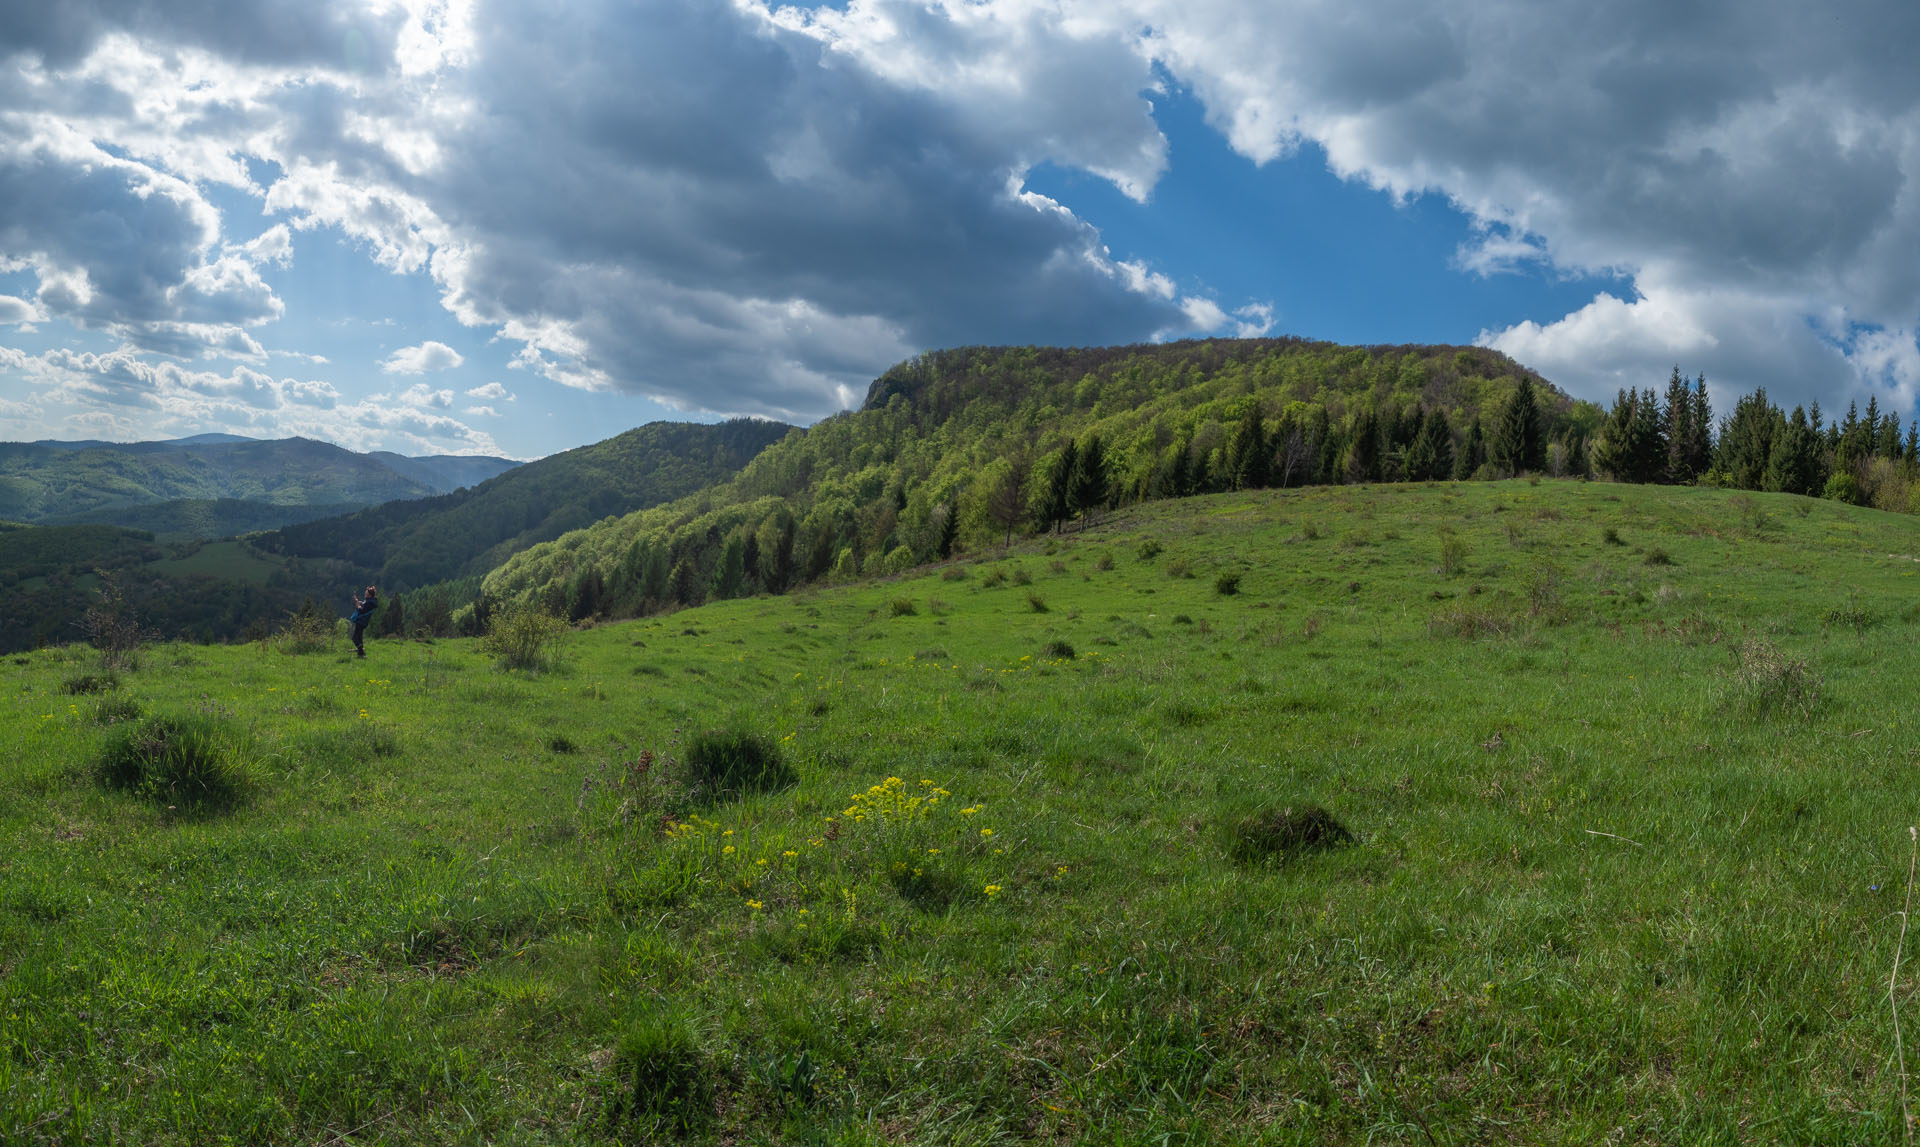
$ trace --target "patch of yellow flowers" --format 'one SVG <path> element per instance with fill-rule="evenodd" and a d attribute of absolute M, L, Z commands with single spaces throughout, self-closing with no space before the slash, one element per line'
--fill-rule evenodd
<path fill-rule="evenodd" d="M 880 783 L 870 786 L 865 792 L 852 794 L 850 805 L 842 815 L 855 822 L 874 820 L 883 822 L 902 823 L 925 818 L 943 798 L 951 795 L 946 789 L 940 788 L 930 779 L 921 779 L 917 793 L 909 789 L 902 777 L 890 776 Z"/>

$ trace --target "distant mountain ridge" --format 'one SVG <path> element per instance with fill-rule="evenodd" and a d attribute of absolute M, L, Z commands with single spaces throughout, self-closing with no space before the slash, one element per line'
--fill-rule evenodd
<path fill-rule="evenodd" d="M 250 539 L 258 550 L 291 558 L 346 562 L 364 579 L 395 589 L 410 589 L 436 582 L 484 574 L 524 548 L 599 521 L 682 498 L 727 481 L 768 446 L 787 437 L 795 427 L 760 419 L 738 419 L 716 424 L 653 422 L 595 444 L 548 456 L 458 492 L 425 499 L 392 502 L 344 516 L 294 525 Z"/>
<path fill-rule="evenodd" d="M 216 529 L 228 518 L 253 522 L 256 530 L 311 516 L 304 507 L 326 507 L 333 512 L 396 500 L 427 497 L 474 485 L 520 464 L 507 459 L 459 456 L 408 457 L 384 451 L 366 455 L 308 438 L 259 440 L 217 433 L 182 439 L 133 443 L 39 441 L 28 443 L 0 443 L 0 517 L 30 523 L 90 522 L 151 529 L 150 507 L 171 503 L 244 503 L 261 509 L 173 516 L 182 520 L 197 519 Z M 271 507 L 293 508 L 296 512 L 275 514 Z"/>

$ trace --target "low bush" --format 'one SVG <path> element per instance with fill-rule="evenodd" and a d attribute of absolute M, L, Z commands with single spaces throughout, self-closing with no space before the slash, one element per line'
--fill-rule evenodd
<path fill-rule="evenodd" d="M 1647 550 L 1644 559 L 1644 564 L 1651 566 L 1669 566 L 1673 564 L 1671 556 L 1663 549 L 1659 547 L 1652 547 Z"/>
<path fill-rule="evenodd" d="M 1625 542 L 1615 527 L 1609 526 L 1602 531 L 1602 542 L 1607 545 L 1624 546 Z"/>
<path fill-rule="evenodd" d="M 1068 660 L 1075 658 L 1076 652 L 1071 644 L 1063 640 L 1054 640 L 1047 643 L 1041 650 L 1042 656 L 1049 659 Z"/>
<path fill-rule="evenodd" d="M 1030 611 L 1037 613 L 1043 613 L 1048 612 L 1048 606 L 1044 598 L 1037 592 L 1029 591 L 1026 598 Z"/>
<path fill-rule="evenodd" d="M 1156 539 L 1149 538 L 1142 542 L 1137 551 L 1137 556 L 1140 561 L 1151 561 L 1165 550 Z"/>
<path fill-rule="evenodd" d="M 982 588 L 994 588 L 1006 583 L 1007 575 L 1003 569 L 996 568 L 991 570 L 981 579 Z"/>
<path fill-rule="evenodd" d="M 1230 596 L 1238 593 L 1242 575 L 1237 572 L 1223 572 L 1215 578 L 1215 590 L 1217 594 L 1224 596 Z"/>
<path fill-rule="evenodd" d="M 966 569 L 962 566 L 954 565 L 942 570 L 941 579 L 950 582 L 966 580 L 969 575 Z"/>
<path fill-rule="evenodd" d="M 131 698 L 119 697 L 107 697 L 95 702 L 90 719 L 95 725 L 110 725 L 137 720 L 144 715 L 143 707 Z"/>
<path fill-rule="evenodd" d="M 1355 843 L 1355 836 L 1326 809 L 1316 805 L 1304 805 L 1298 807 L 1264 808 L 1232 820 L 1226 826 L 1226 847 L 1235 860 L 1248 864 L 1282 864 L 1304 853 L 1334 848 Z"/>
<path fill-rule="evenodd" d="M 120 683 L 118 675 L 111 671 L 100 673 L 84 673 L 69 677 L 62 684 L 62 691 L 69 695 L 89 695 L 111 691 L 118 688 Z"/>
<path fill-rule="evenodd" d="M 1018 586 L 1026 586 L 1031 584 L 1032 580 L 1032 576 L 1030 572 L 1022 567 L 1016 567 L 1012 575 L 1012 583 Z"/>
<path fill-rule="evenodd" d="M 902 597 L 893 599 L 889 604 L 890 615 L 894 617 L 912 616 L 917 614 L 917 607 L 915 602 L 912 598 Z"/>
<path fill-rule="evenodd" d="M 689 742 L 684 757 L 690 781 L 712 800 L 786 788 L 798 782 L 798 774 L 785 759 L 778 744 L 769 737 L 741 731 L 717 730 L 696 734 Z"/>
<path fill-rule="evenodd" d="M 1810 717 L 1818 703 L 1823 681 L 1804 659 L 1794 658 L 1764 640 L 1751 639 L 1734 648 L 1732 673 L 1737 698 L 1743 707 L 1756 716 Z"/>
<path fill-rule="evenodd" d="M 711 1121 L 714 1109 L 712 1079 L 716 1069 L 709 1063 L 691 1023 L 678 1013 L 651 1009 L 634 1018 L 615 1050 L 604 1112 L 610 1130 L 638 1134 L 639 1141 L 652 1142 L 657 1133 L 676 1135 L 703 1130 Z"/>
<path fill-rule="evenodd" d="M 560 660 L 562 639 L 568 627 L 564 621 L 533 606 L 515 603 L 495 611 L 489 631 L 481 641 L 482 648 L 501 669 L 540 670 L 555 668 Z"/>
<path fill-rule="evenodd" d="M 238 803 L 249 785 L 246 770 L 232 738 L 222 723 L 209 716 L 157 717 L 126 724 L 111 738 L 95 762 L 95 778 L 106 786 L 131 793 L 156 804 L 189 808 L 220 808 Z"/>

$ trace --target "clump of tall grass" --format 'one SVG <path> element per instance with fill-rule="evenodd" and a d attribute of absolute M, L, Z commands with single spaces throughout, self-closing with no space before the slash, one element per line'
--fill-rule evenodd
<path fill-rule="evenodd" d="M 716 799 L 787 788 L 798 782 L 798 773 L 785 758 L 777 742 L 761 734 L 730 730 L 714 730 L 695 734 L 687 745 L 684 760 L 690 781 L 710 798 Z"/>
<path fill-rule="evenodd" d="M 700 1131 L 710 1123 L 714 1112 L 713 1066 L 708 1061 L 691 1023 L 677 1013 L 651 1008 L 634 1018 L 615 1050 L 604 1115 L 609 1130 L 638 1135 L 637 1141 L 652 1141 L 656 1132 L 676 1135 Z"/>
<path fill-rule="evenodd" d="M 1236 861 L 1249 864 L 1282 864 L 1302 854 L 1353 844 L 1356 840 L 1351 831 L 1327 810 L 1317 805 L 1262 808 L 1231 820 L 1225 826 L 1226 847 Z"/>
<path fill-rule="evenodd" d="M 1750 639 L 1734 648 L 1732 673 L 1736 697 L 1747 710 L 1758 716 L 1810 717 L 1819 701 L 1823 680 L 1804 659 L 1795 658 L 1762 639 Z"/>
<path fill-rule="evenodd" d="M 131 793 L 153 803 L 184 808 L 220 808 L 238 803 L 249 787 L 248 773 L 234 740 L 221 721 L 209 716 L 192 715 L 183 717 L 161 716 L 124 724 L 109 740 L 94 762 L 95 779 L 106 786 Z"/>

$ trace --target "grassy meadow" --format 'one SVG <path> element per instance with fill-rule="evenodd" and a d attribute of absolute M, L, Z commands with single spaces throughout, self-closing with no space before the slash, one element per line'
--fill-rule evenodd
<path fill-rule="evenodd" d="M 1547 481 L 1325 488 L 1156 502 L 1079 531 L 883 581 L 723 604 L 565 634 L 557 667 L 508 672 L 472 641 L 381 641 L 297 655 L 266 645 L 152 647 L 114 676 L 85 648 L 44 650 L 0 665 L 0 1140 L 9 1143 L 1427 1143 L 1903 1143 L 1899 1016 L 1920 1018 L 1906 969 L 1888 998 L 1919 818 L 1920 521 L 1789 496 Z"/>

